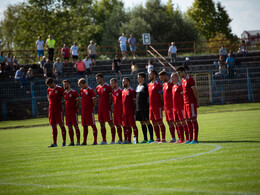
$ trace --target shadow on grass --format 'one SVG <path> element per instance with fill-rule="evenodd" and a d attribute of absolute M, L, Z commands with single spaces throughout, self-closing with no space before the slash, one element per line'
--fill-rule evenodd
<path fill-rule="evenodd" d="M 237 141 L 228 140 L 224 141 L 198 141 L 201 143 L 260 143 L 260 141 L 256 141 L 244 140 L 238 141 L 240 140 Z"/>

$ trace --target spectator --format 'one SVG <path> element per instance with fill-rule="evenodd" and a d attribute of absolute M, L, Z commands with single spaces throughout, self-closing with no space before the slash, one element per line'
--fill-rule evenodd
<path fill-rule="evenodd" d="M 18 71 L 17 69 L 14 79 L 18 81 L 22 89 L 23 87 L 23 85 L 25 77 L 24 69 L 22 66 Z"/>
<path fill-rule="evenodd" d="M 154 67 L 151 60 L 148 60 L 148 65 L 146 67 L 148 75 L 149 75 L 152 70 L 154 70 Z"/>
<path fill-rule="evenodd" d="M 241 53 L 242 53 L 243 57 L 246 57 L 247 55 L 247 45 L 245 41 L 243 39 L 240 45 L 239 44 L 239 48 L 238 52 Z"/>
<path fill-rule="evenodd" d="M 16 56 L 13 56 L 13 61 L 12 59 L 13 65 L 15 70 L 18 70 L 20 66 L 20 64 L 19 64 L 17 59 Z"/>
<path fill-rule="evenodd" d="M 6 66 L 7 64 L 6 69 L 10 70 L 13 70 L 13 66 L 12 57 L 10 52 L 9 51 L 6 57 Z"/>
<path fill-rule="evenodd" d="M 231 50 L 228 52 L 231 54 L 231 58 L 232 56 L 235 60 L 235 56 L 232 50 Z"/>
<path fill-rule="evenodd" d="M 69 64 L 69 58 L 70 52 L 69 47 L 68 49 L 65 43 L 63 47 L 61 50 L 61 54 L 63 58 L 63 63 L 67 65 Z"/>
<path fill-rule="evenodd" d="M 135 54 L 136 50 L 136 40 L 133 36 L 133 34 L 130 34 L 130 39 L 129 37 L 128 42 L 130 49 L 131 53 L 132 51 L 133 59 L 136 59 L 136 52 Z"/>
<path fill-rule="evenodd" d="M 6 58 L 3 54 L 3 51 L 1 51 L 0 58 L 0 73 L 1 73 L 5 70 L 6 66 Z"/>
<path fill-rule="evenodd" d="M 46 58 L 47 57 L 43 56 L 41 61 L 39 62 L 40 66 L 40 68 L 42 68 L 43 70 L 45 63 L 46 65 L 47 60 L 46 62 Z"/>
<path fill-rule="evenodd" d="M 84 60 L 83 59 L 84 66 L 85 64 L 86 73 L 87 77 L 91 75 L 92 73 L 92 62 L 89 56 L 86 56 Z"/>
<path fill-rule="evenodd" d="M 42 56 L 43 58 L 44 54 L 44 42 L 41 37 L 42 36 L 38 36 L 38 40 L 36 42 L 36 50 L 38 54 L 38 60 L 40 63 L 40 57 Z"/>
<path fill-rule="evenodd" d="M 26 79 L 30 81 L 32 81 L 34 78 L 34 76 L 32 68 L 29 68 L 26 74 Z"/>
<path fill-rule="evenodd" d="M 49 78 L 47 77 L 52 77 L 53 75 L 53 65 L 50 59 L 47 59 L 47 60 L 43 67 L 44 77 Z"/>
<path fill-rule="evenodd" d="M 223 46 L 225 45 L 222 45 L 219 50 L 219 56 L 223 56 L 224 61 L 227 57 L 227 49 Z"/>
<path fill-rule="evenodd" d="M 183 66 L 185 70 L 186 71 L 187 71 L 191 70 L 192 72 L 192 64 L 188 56 L 187 58 L 186 56 L 185 61 L 183 65 Z"/>
<path fill-rule="evenodd" d="M 49 35 L 49 37 L 46 41 L 46 46 L 48 49 L 48 58 L 52 63 L 53 61 L 55 47 L 55 41 L 52 37 L 52 35 Z"/>
<path fill-rule="evenodd" d="M 55 74 L 57 79 L 61 79 L 62 77 L 63 69 L 64 65 L 63 64 L 60 60 L 60 58 L 57 58 L 55 64 L 54 62 L 53 68 L 54 74 Z"/>
<path fill-rule="evenodd" d="M 127 39 L 125 36 L 125 33 L 122 33 L 122 36 L 119 37 L 118 41 L 120 44 L 121 51 L 122 53 L 122 57 L 124 61 L 126 59 L 127 45 L 126 47 Z"/>
<path fill-rule="evenodd" d="M 219 71 L 214 74 L 216 75 L 220 75 L 221 77 L 225 75 L 226 69 L 226 65 L 224 59 L 224 57 L 223 56 L 219 56 L 219 61 L 217 62 Z"/>
<path fill-rule="evenodd" d="M 112 63 L 112 69 L 115 73 L 115 78 L 118 79 L 118 72 L 121 78 L 122 74 L 120 70 L 121 68 L 121 61 L 119 57 L 117 56 L 119 55 L 115 55 L 115 57 Z"/>
<path fill-rule="evenodd" d="M 235 61 L 234 57 L 232 57 L 231 53 L 229 53 L 227 58 L 226 60 L 227 68 L 227 72 L 228 76 L 230 79 L 234 77 L 234 71 L 235 63 L 234 63 Z"/>
<path fill-rule="evenodd" d="M 77 42 L 75 42 L 73 46 L 72 45 L 70 50 L 72 57 L 74 65 L 78 59 L 78 49 Z"/>
<path fill-rule="evenodd" d="M 177 53 L 177 49 L 174 42 L 171 42 L 171 46 L 169 47 L 168 54 L 171 58 L 171 63 L 174 63 L 175 66 L 177 62 L 177 55 L 176 57 Z"/>
<path fill-rule="evenodd" d="M 139 67 L 136 65 L 134 61 L 132 61 L 131 64 L 131 75 L 137 75 L 138 71 L 139 71 Z"/>
<path fill-rule="evenodd" d="M 79 76 L 82 77 L 84 76 L 85 78 L 86 72 L 86 68 L 83 61 L 82 61 L 80 57 L 79 56 L 78 60 L 74 66 L 76 69 Z"/>
<path fill-rule="evenodd" d="M 96 57 L 97 55 L 96 46 L 95 46 L 93 41 L 91 39 L 90 44 L 88 47 L 88 54 L 90 57 L 92 61 L 92 65 L 95 66 L 96 66 Z"/>

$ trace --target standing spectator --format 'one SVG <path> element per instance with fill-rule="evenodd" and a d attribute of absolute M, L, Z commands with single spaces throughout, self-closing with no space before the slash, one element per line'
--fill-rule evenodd
<path fill-rule="evenodd" d="M 132 51 L 133 59 L 136 59 L 136 52 L 135 54 L 136 50 L 136 40 L 133 36 L 133 34 L 130 34 L 130 39 L 129 37 L 128 42 L 130 49 L 131 53 Z"/>
<path fill-rule="evenodd" d="M 50 59 L 47 59 L 47 60 L 43 67 L 44 77 L 49 78 L 47 77 L 52 77 L 53 75 L 53 65 Z"/>
<path fill-rule="evenodd" d="M 122 57 L 124 61 L 126 59 L 127 45 L 126 47 L 127 39 L 125 36 L 125 33 L 122 33 L 122 36 L 119 37 L 118 41 L 120 44 L 121 51 L 122 53 Z"/>
<path fill-rule="evenodd" d="M 34 78 L 34 76 L 32 68 L 29 68 L 26 74 L 26 79 L 30 81 L 32 81 Z"/>
<path fill-rule="evenodd" d="M 18 62 L 18 61 L 16 57 L 17 56 L 13 56 L 13 61 L 12 59 L 13 65 L 15 70 L 19 69 L 20 65 Z"/>
<path fill-rule="evenodd" d="M 171 46 L 169 47 L 168 54 L 171 58 L 171 63 L 174 63 L 175 66 L 177 62 L 177 56 L 176 58 L 177 52 L 177 47 L 176 47 L 174 42 L 171 42 Z"/>
<path fill-rule="evenodd" d="M 70 53 L 69 47 L 68 49 L 65 43 L 62 49 L 61 48 L 61 52 L 63 59 L 63 63 L 67 65 L 68 65 L 69 61 L 69 57 Z"/>
<path fill-rule="evenodd" d="M 85 77 L 86 73 L 86 69 L 84 63 L 81 59 L 82 58 L 77 58 L 79 59 L 78 62 L 77 61 L 74 67 L 76 68 L 79 78 L 80 77 Z"/>
<path fill-rule="evenodd" d="M 239 46 L 239 51 L 237 52 L 242 53 L 243 57 L 246 57 L 247 53 L 247 45 L 245 41 L 243 39 L 241 43 Z"/>
<path fill-rule="evenodd" d="M 91 39 L 90 44 L 88 47 L 88 54 L 90 57 L 92 61 L 93 66 L 97 65 L 96 64 L 96 57 L 97 55 L 96 46 L 95 46 L 93 41 Z"/>
<path fill-rule="evenodd" d="M 19 81 L 19 83 L 22 89 L 23 87 L 23 85 L 25 77 L 24 69 L 22 66 L 18 71 L 17 69 L 14 79 L 18 81 Z"/>
<path fill-rule="evenodd" d="M 154 70 L 154 67 L 151 60 L 148 60 L 148 64 L 147 67 L 146 65 L 148 76 L 150 72 Z"/>
<path fill-rule="evenodd" d="M 48 49 L 48 58 L 52 63 L 53 61 L 55 47 L 55 41 L 52 37 L 52 35 L 49 35 L 49 37 L 46 41 L 46 45 Z"/>
<path fill-rule="evenodd" d="M 86 69 L 86 74 L 88 78 L 91 74 L 92 72 L 92 62 L 89 56 L 86 56 L 84 60 L 83 61 L 84 64 Z"/>
<path fill-rule="evenodd" d="M 112 63 L 112 69 L 115 73 L 115 78 L 118 79 L 118 72 L 121 78 L 122 74 L 120 70 L 121 68 L 121 61 L 119 57 L 117 56 L 119 55 L 115 55 L 115 58 Z"/>
<path fill-rule="evenodd" d="M 36 42 L 36 49 L 38 56 L 38 61 L 40 61 L 40 57 L 43 56 L 44 56 L 44 42 L 41 37 L 42 36 L 38 36 L 38 40 Z"/>
<path fill-rule="evenodd" d="M 74 65 L 75 63 L 78 59 L 79 57 L 78 53 L 78 49 L 77 42 L 75 42 L 73 46 L 72 45 L 70 50 L 72 57 Z"/>
<path fill-rule="evenodd" d="M 3 56 L 3 51 L 1 51 L 0 58 L 0 73 L 1 73 L 5 70 L 6 64 L 6 59 L 4 55 Z"/>
<path fill-rule="evenodd" d="M 10 52 L 8 52 L 6 58 L 6 69 L 9 70 L 13 70 L 13 66 L 12 57 Z"/>
<path fill-rule="evenodd" d="M 226 58 L 227 69 L 227 73 L 229 78 L 232 79 L 234 77 L 234 73 L 235 61 L 234 57 L 232 57 L 231 53 L 229 53 L 227 59 Z"/>
<path fill-rule="evenodd" d="M 183 67 L 184 67 L 186 71 L 192 70 L 192 64 L 188 56 L 187 58 L 186 56 L 185 61 L 183 65 Z"/>
<path fill-rule="evenodd" d="M 220 48 L 219 53 L 220 56 L 223 56 L 224 61 L 227 57 L 227 50 L 224 46 L 223 44 Z"/>
<path fill-rule="evenodd" d="M 55 64 L 54 62 L 53 68 L 54 74 L 55 74 L 57 79 L 61 79 L 62 77 L 63 69 L 64 65 L 63 64 L 60 60 L 60 58 L 57 58 Z"/>

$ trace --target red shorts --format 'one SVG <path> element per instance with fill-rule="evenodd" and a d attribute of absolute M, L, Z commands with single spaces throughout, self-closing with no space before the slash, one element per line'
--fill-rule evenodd
<path fill-rule="evenodd" d="M 169 109 L 165 110 L 165 119 L 168 123 L 168 121 L 173 121 L 174 119 L 174 112 L 173 108 L 171 109 Z"/>
<path fill-rule="evenodd" d="M 66 124 L 67 126 L 72 125 L 77 125 L 78 123 L 78 114 L 76 113 L 67 113 L 65 117 L 66 119 Z"/>
<path fill-rule="evenodd" d="M 123 120 L 122 125 L 125 126 L 129 126 L 133 127 L 136 126 L 135 115 L 123 115 Z"/>
<path fill-rule="evenodd" d="M 153 121 L 162 119 L 162 107 L 158 107 L 160 108 L 149 108 L 149 120 L 152 120 Z"/>
<path fill-rule="evenodd" d="M 49 122 L 50 126 L 52 124 L 60 124 L 64 122 L 64 116 L 63 111 L 59 112 L 51 113 L 49 111 Z"/>
<path fill-rule="evenodd" d="M 104 112 L 98 112 L 98 118 L 99 122 L 107 122 L 112 120 L 112 111 L 106 111 Z"/>
<path fill-rule="evenodd" d="M 179 110 L 174 110 L 174 122 L 183 121 L 185 119 L 184 114 L 184 110 L 182 109 L 177 109 Z"/>
<path fill-rule="evenodd" d="M 114 125 L 122 125 L 122 113 L 120 112 L 115 112 L 117 113 L 113 113 L 113 119 Z"/>
<path fill-rule="evenodd" d="M 192 103 L 188 104 L 184 104 L 184 114 L 186 119 L 197 118 L 197 103 Z"/>
<path fill-rule="evenodd" d="M 83 126 L 90 126 L 95 124 L 95 120 L 94 113 L 85 113 L 81 115 L 82 125 Z"/>

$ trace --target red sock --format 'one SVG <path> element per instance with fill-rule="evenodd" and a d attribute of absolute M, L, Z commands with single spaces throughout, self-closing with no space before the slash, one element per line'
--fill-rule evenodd
<path fill-rule="evenodd" d="M 117 130 L 119 141 L 123 142 L 122 141 L 122 129 L 120 125 L 117 125 Z"/>
<path fill-rule="evenodd" d="M 183 130 L 185 134 L 186 140 L 189 140 L 189 135 L 188 128 L 185 122 L 183 125 L 182 123 Z"/>
<path fill-rule="evenodd" d="M 194 140 L 197 141 L 198 141 L 198 129 L 199 131 L 197 120 L 193 121 L 192 123 L 194 131 Z"/>
<path fill-rule="evenodd" d="M 128 139 L 128 128 L 125 126 L 123 127 L 124 131 L 124 140 L 127 141 Z"/>
<path fill-rule="evenodd" d="M 75 125 L 74 127 L 76 132 L 77 142 L 80 143 L 80 131 L 78 125 Z"/>
<path fill-rule="evenodd" d="M 60 126 L 62 134 L 63 142 L 66 142 L 66 130 L 64 125 L 62 125 Z"/>
<path fill-rule="evenodd" d="M 95 143 L 97 143 L 97 136 L 98 134 L 96 125 L 92 125 L 93 132 L 94 142 Z"/>
<path fill-rule="evenodd" d="M 69 134 L 71 143 L 74 143 L 74 132 L 72 126 L 68 126 Z"/>
<path fill-rule="evenodd" d="M 52 129 L 53 141 L 54 144 L 57 144 L 57 134 L 58 134 L 57 130 L 57 126 L 52 126 Z"/>
<path fill-rule="evenodd" d="M 137 126 L 134 126 L 133 128 L 134 134 L 136 138 L 136 142 L 138 142 L 138 130 Z"/>
<path fill-rule="evenodd" d="M 84 126 L 83 129 L 84 127 L 83 138 L 83 143 L 87 143 L 88 130 L 88 126 Z"/>
<path fill-rule="evenodd" d="M 128 127 L 128 141 L 131 142 L 132 132 L 132 127 Z"/>
<path fill-rule="evenodd" d="M 189 134 L 189 141 L 191 142 L 193 139 L 193 127 L 191 121 L 187 121 Z"/>
<path fill-rule="evenodd" d="M 116 141 L 115 140 L 116 131 L 114 125 L 112 128 L 111 126 L 111 129 L 112 141 Z"/>
<path fill-rule="evenodd" d="M 101 132 L 103 141 L 106 142 L 106 128 L 104 127 L 102 128 L 101 126 Z"/>
<path fill-rule="evenodd" d="M 169 127 L 170 133 L 173 139 L 174 137 L 175 139 L 175 130 L 174 125 L 172 123 Z M 176 129 L 177 130 L 177 127 Z M 177 132 L 178 132 L 179 131 L 177 131 Z"/>
<path fill-rule="evenodd" d="M 154 124 L 154 128 L 155 134 L 157 138 L 156 141 L 160 141 L 160 132 L 158 124 Z"/>
<path fill-rule="evenodd" d="M 182 125 L 179 125 L 177 126 L 179 134 L 179 139 L 182 141 L 184 141 L 184 133 Z"/>

